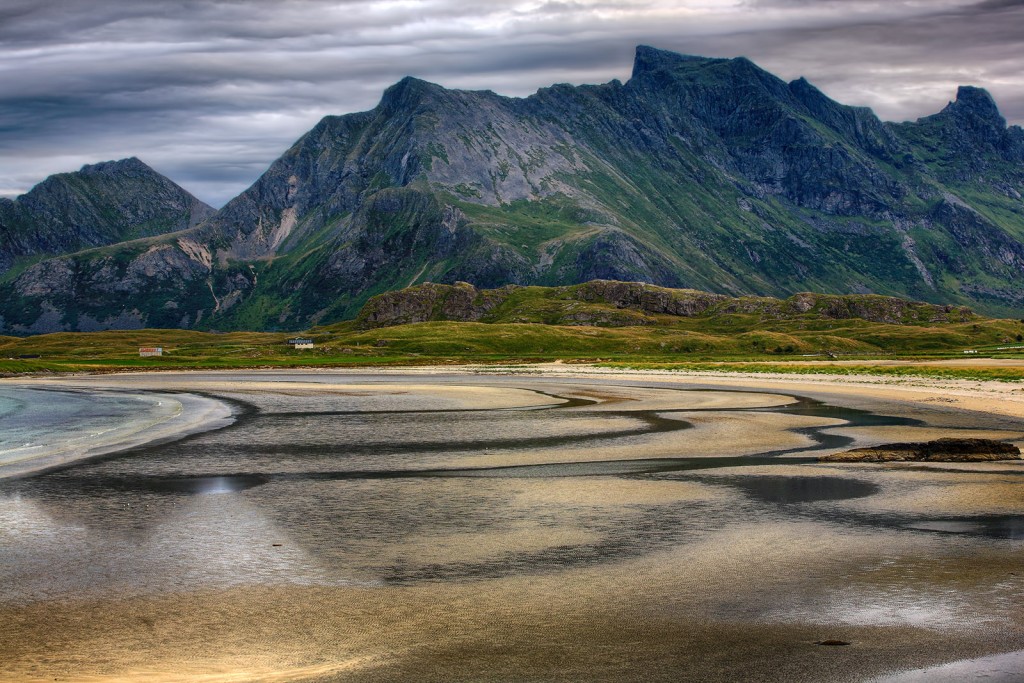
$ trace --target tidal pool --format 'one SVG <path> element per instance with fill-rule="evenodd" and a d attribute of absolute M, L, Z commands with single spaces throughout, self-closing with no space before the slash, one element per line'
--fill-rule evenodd
<path fill-rule="evenodd" d="M 872 429 L 989 434 L 1020 440 L 1023 426 L 1005 417 L 884 406 L 853 409 L 826 397 L 688 387 L 657 381 L 575 380 L 521 377 L 323 375 L 310 373 L 197 374 L 81 380 L 69 388 L 81 393 L 116 386 L 143 396 L 201 394 L 234 415 L 231 424 L 113 452 L 0 484 L 0 679 L 441 681 L 705 680 L 852 681 L 1024 649 L 1021 470 L 929 474 L 879 467 L 818 465 L 813 456 L 871 440 Z M 965 513 L 950 503 L 962 486 L 991 493 Z"/>

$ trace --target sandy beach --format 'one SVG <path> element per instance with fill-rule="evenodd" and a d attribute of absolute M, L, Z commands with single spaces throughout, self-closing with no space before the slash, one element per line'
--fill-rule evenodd
<path fill-rule="evenodd" d="M 892 378 L 630 372 L 553 364 L 523 368 L 472 367 L 387 370 L 164 373 L 3 381 L 8 385 L 196 394 L 232 406 L 233 425 L 83 461 L 74 467 L 0 482 L 0 544 L 10 549 L 0 560 L 0 675 L 4 680 L 301 681 L 485 681 L 666 680 L 860 681 L 889 676 L 909 681 L 927 667 L 946 667 L 968 677 L 993 666 L 1012 669 L 1024 640 L 1018 597 L 1024 585 L 1024 461 L 972 464 L 817 464 L 814 456 L 853 446 L 954 435 L 985 436 L 1024 445 L 1024 390 L 1012 383 Z"/>

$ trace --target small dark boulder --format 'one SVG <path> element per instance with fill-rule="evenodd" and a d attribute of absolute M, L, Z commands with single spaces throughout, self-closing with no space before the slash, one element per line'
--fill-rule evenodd
<path fill-rule="evenodd" d="M 983 439 L 943 438 L 927 442 L 894 443 L 865 448 L 861 448 L 819 457 L 820 462 L 884 462 L 907 461 L 932 462 L 977 462 L 1021 459 L 1021 450 L 1012 444 L 993 440 Z"/>

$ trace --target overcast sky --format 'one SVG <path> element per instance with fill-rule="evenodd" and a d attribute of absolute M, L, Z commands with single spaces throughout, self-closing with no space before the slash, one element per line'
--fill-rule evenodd
<path fill-rule="evenodd" d="M 323 116 L 372 109 L 385 87 L 409 74 L 451 87 L 489 90 L 520 97 L 555 82 L 596 83 L 629 78 L 634 47 L 640 43 L 691 54 L 721 57 L 746 56 L 786 80 L 803 76 L 842 103 L 871 106 L 884 120 L 906 120 L 936 112 L 954 97 L 958 83 L 989 88 L 1010 123 L 1024 123 L 1024 0 L 440 0 L 1 0 L 0 5 L 0 196 L 20 195 L 48 174 L 76 169 L 85 163 L 136 156 L 217 207 L 248 186 L 276 157 Z"/>

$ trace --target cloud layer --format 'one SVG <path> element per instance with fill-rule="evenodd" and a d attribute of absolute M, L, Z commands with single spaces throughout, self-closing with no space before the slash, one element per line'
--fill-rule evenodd
<path fill-rule="evenodd" d="M 461 0 L 85 0 L 6 0 L 0 8 L 0 195 L 20 194 L 47 175 L 106 159 L 137 156 L 217 207 L 250 184 L 267 165 L 322 116 L 371 109 L 386 86 L 410 74 L 450 87 L 484 89 L 521 97 L 554 82 L 593 83 L 628 77 L 634 46 L 641 43 L 692 54 L 725 57 L 744 55 L 785 79 L 804 76 L 841 103 L 871 106 L 883 119 L 904 120 L 939 111 L 962 83 L 989 88 L 1009 122 L 1024 121 L 1024 0 L 513 0 L 502 3 Z"/>

